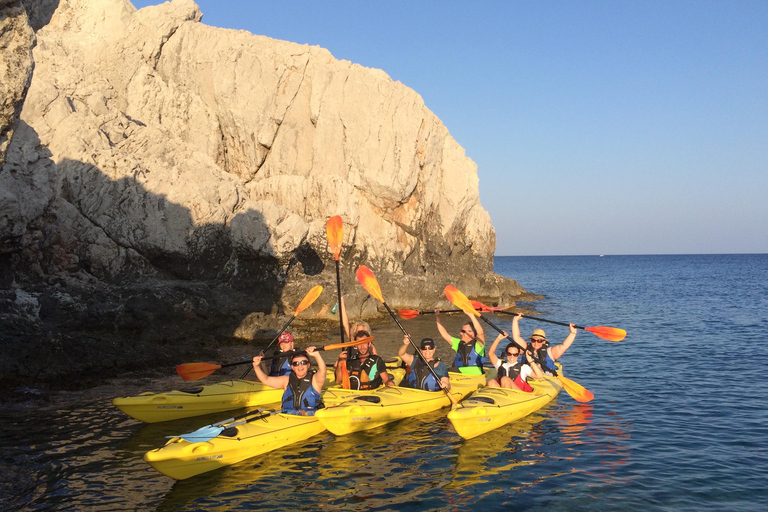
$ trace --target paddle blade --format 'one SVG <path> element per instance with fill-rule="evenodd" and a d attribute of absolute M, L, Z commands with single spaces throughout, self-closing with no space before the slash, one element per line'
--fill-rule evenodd
<path fill-rule="evenodd" d="M 560 381 L 568 394 L 577 401 L 582 402 L 589 402 L 595 397 L 591 392 L 579 384 L 563 376 L 559 376 Z"/>
<path fill-rule="evenodd" d="M 206 442 L 216 437 L 225 430 L 225 427 L 209 425 L 190 433 L 177 436 L 166 436 L 166 438 L 171 438 L 178 437 L 191 443 Z"/>
<path fill-rule="evenodd" d="M 402 318 L 408 320 L 414 318 L 420 314 L 419 311 L 414 310 L 402 309 L 398 311 L 398 315 Z"/>
<path fill-rule="evenodd" d="M 450 301 L 466 313 L 479 317 L 481 315 L 475 309 L 467 297 L 460 291 L 451 285 L 447 285 L 444 290 L 444 292 L 449 301 Z"/>
<path fill-rule="evenodd" d="M 382 303 L 385 302 L 377 280 L 370 269 L 366 265 L 361 265 L 356 272 L 356 278 L 366 290 L 370 294 Z"/>
<path fill-rule="evenodd" d="M 341 216 L 336 215 L 330 218 L 327 222 L 326 227 L 329 246 L 334 255 L 334 259 L 338 261 L 342 245 L 343 237 L 343 224 Z"/>
<path fill-rule="evenodd" d="M 319 285 L 314 287 L 306 294 L 304 298 L 298 306 L 293 316 L 296 317 L 305 309 L 311 305 L 319 296 L 323 290 L 322 286 Z"/>
<path fill-rule="evenodd" d="M 215 371 L 222 368 L 222 366 L 218 364 L 208 363 L 189 363 L 176 366 L 176 370 L 179 376 L 188 381 L 201 379 L 211 374 Z"/>
<path fill-rule="evenodd" d="M 501 311 L 507 308 L 502 307 L 491 307 L 484 304 L 478 301 L 470 301 L 473 308 L 481 312 L 494 312 Z"/>
<path fill-rule="evenodd" d="M 623 340 L 627 334 L 625 330 L 611 327 L 601 326 L 594 326 L 592 327 L 585 327 L 584 329 L 603 339 L 611 341 L 616 342 Z"/>
<path fill-rule="evenodd" d="M 328 345 L 322 347 L 323 352 L 324 351 L 342 348 L 350 347 L 367 343 L 372 342 L 374 339 L 373 335 L 368 337 L 362 338 L 348 342 L 341 343 Z"/>

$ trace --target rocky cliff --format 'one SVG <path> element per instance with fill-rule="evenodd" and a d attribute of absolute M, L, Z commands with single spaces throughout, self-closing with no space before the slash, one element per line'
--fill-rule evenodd
<path fill-rule="evenodd" d="M 182 350 L 195 351 L 212 342 L 206 336 L 251 338 L 270 336 L 313 285 L 324 284 L 326 292 L 301 318 L 334 319 L 328 311 L 335 301 L 335 269 L 324 226 L 331 215 L 343 218 L 342 285 L 352 316 L 375 317 L 378 306 L 354 279 L 354 270 L 362 263 L 374 270 L 389 305 L 428 308 L 446 304 L 441 290 L 449 282 L 470 295 L 509 301 L 525 292 L 516 283 L 492 273 L 495 231 L 479 200 L 477 168 L 417 93 L 379 71 L 334 58 L 327 50 L 204 25 L 197 5 L 190 0 L 179 0 L 137 10 L 126 0 L 0 1 L 0 42 L 3 60 L 0 123 L 0 318 L 4 347 L 15 354 L 4 380 L 8 382 L 36 374 L 65 378 L 84 353 L 90 367 L 122 369 L 151 361 L 163 365 Z"/>

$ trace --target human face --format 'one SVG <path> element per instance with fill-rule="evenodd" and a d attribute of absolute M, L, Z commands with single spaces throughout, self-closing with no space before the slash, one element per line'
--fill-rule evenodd
<path fill-rule="evenodd" d="M 470 324 L 465 324 L 462 328 L 460 332 L 460 336 L 461 338 L 465 338 L 465 337 L 470 339 L 474 337 L 474 332 L 470 326 L 468 325 Z"/>
<path fill-rule="evenodd" d="M 431 347 L 427 346 L 429 347 L 421 348 L 420 350 L 427 360 L 432 360 L 434 356 L 435 352 L 435 347 Z"/>
<path fill-rule="evenodd" d="M 280 340 L 279 343 L 280 350 L 283 352 L 293 350 L 294 346 L 294 344 L 292 340 Z"/>
<path fill-rule="evenodd" d="M 519 351 L 518 351 L 515 349 L 508 349 L 506 353 L 506 356 L 509 358 L 515 359 L 519 357 Z"/>
<path fill-rule="evenodd" d="M 370 351 L 370 343 L 365 343 L 357 346 L 359 355 L 364 358 L 368 356 Z"/>
<path fill-rule="evenodd" d="M 296 375 L 301 378 L 305 376 L 309 370 L 310 366 L 309 360 L 305 358 L 300 357 L 295 359 L 291 362 L 291 366 Z"/>
<path fill-rule="evenodd" d="M 535 348 L 540 348 L 543 344 L 546 341 L 542 338 L 533 338 L 531 341 Z"/>

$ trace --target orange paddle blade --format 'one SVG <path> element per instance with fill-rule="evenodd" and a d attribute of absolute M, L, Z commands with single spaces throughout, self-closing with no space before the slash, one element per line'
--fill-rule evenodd
<path fill-rule="evenodd" d="M 338 261 L 343 239 L 343 224 L 341 216 L 336 215 L 330 218 L 327 222 L 326 227 L 329 246 L 334 255 L 334 259 Z"/>
<path fill-rule="evenodd" d="M 451 285 L 447 285 L 444 290 L 444 292 L 448 300 L 468 314 L 471 314 L 479 317 L 481 315 L 475 309 L 467 297 L 460 291 Z"/>
<path fill-rule="evenodd" d="M 378 282 L 370 269 L 366 265 L 361 265 L 356 272 L 356 278 L 368 292 L 378 300 L 383 303 L 385 302 L 382 295 Z"/>
<path fill-rule="evenodd" d="M 611 341 L 617 342 L 623 340 L 627 334 L 625 330 L 611 327 L 601 326 L 595 326 L 591 327 L 585 327 L 584 329 L 592 333 L 601 338 Z"/>
<path fill-rule="evenodd" d="M 580 402 L 589 402 L 595 397 L 591 392 L 579 384 L 563 376 L 558 376 L 559 379 L 567 393 L 576 400 Z"/>
<path fill-rule="evenodd" d="M 301 302 L 298 306 L 293 316 L 296 317 L 305 309 L 311 305 L 319 296 L 323 290 L 322 286 L 319 285 L 312 288 L 305 296 Z"/>
<path fill-rule="evenodd" d="M 402 309 L 398 311 L 398 315 L 402 318 L 407 320 L 410 319 L 414 318 L 420 314 L 419 311 L 414 310 Z"/>
<path fill-rule="evenodd" d="M 189 363 L 176 366 L 176 370 L 179 376 L 188 381 L 201 379 L 211 374 L 215 371 L 222 368 L 222 366 L 218 364 L 208 363 Z"/>
<path fill-rule="evenodd" d="M 328 345 L 322 347 L 323 351 L 331 350 L 359 345 L 374 341 L 374 336 L 369 336 L 367 337 L 358 339 L 353 341 Z"/>

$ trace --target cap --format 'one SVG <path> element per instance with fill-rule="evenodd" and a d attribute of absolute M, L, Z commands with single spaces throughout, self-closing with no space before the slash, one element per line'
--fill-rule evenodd
<path fill-rule="evenodd" d="M 286 332 L 285 332 L 280 335 L 278 339 L 278 343 L 289 342 L 293 342 L 293 338 L 291 334 Z"/>
<path fill-rule="evenodd" d="M 433 349 L 435 348 L 435 344 L 432 338 L 423 338 L 421 341 L 420 345 L 420 349 L 432 348 Z"/>

